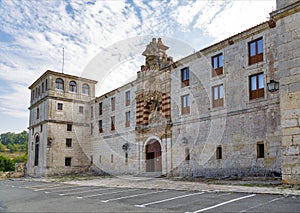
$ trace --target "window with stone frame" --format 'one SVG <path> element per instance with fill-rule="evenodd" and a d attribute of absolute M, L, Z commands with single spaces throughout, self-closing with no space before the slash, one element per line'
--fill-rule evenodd
<path fill-rule="evenodd" d="M 39 119 L 40 115 L 40 111 L 38 107 L 36 113 L 36 119 Z"/>
<path fill-rule="evenodd" d="M 57 109 L 59 110 L 63 110 L 63 103 L 57 103 Z"/>
<path fill-rule="evenodd" d="M 188 94 L 186 95 L 181 96 L 181 113 L 184 114 L 189 114 L 190 112 L 190 95 Z"/>
<path fill-rule="evenodd" d="M 87 84 L 83 84 L 82 87 L 82 94 L 87 95 L 89 95 L 89 85 Z"/>
<path fill-rule="evenodd" d="M 250 100 L 253 99 L 264 97 L 264 74 L 262 73 L 258 73 L 260 74 L 256 74 L 249 76 L 249 96 Z"/>
<path fill-rule="evenodd" d="M 130 104 L 131 99 L 130 95 L 130 91 L 127 91 L 125 94 L 125 106 L 129 106 Z"/>
<path fill-rule="evenodd" d="M 189 162 L 190 160 L 190 149 L 189 148 L 185 148 L 185 161 Z"/>
<path fill-rule="evenodd" d="M 55 86 L 56 89 L 64 91 L 64 82 L 61 78 L 57 78 L 56 81 L 56 88 Z"/>
<path fill-rule="evenodd" d="M 224 89 L 223 84 L 222 84 L 212 87 L 212 94 L 213 104 L 213 108 L 218 107 L 222 107 L 224 104 Z"/>
<path fill-rule="evenodd" d="M 262 142 L 258 142 L 257 145 L 257 158 L 264 158 L 264 143 Z"/>
<path fill-rule="evenodd" d="M 215 56 L 212 57 L 212 68 L 213 66 L 212 75 L 213 77 L 218 75 L 222 75 L 223 73 L 223 54 L 222 53 Z"/>
<path fill-rule="evenodd" d="M 114 111 L 115 111 L 115 97 L 112 97 L 111 100 L 111 110 Z"/>
<path fill-rule="evenodd" d="M 72 148 L 72 138 L 66 138 L 66 147 L 70 148 L 71 146 Z"/>
<path fill-rule="evenodd" d="M 125 127 L 130 127 L 130 111 L 129 111 L 125 113 Z"/>
<path fill-rule="evenodd" d="M 216 159 L 222 159 L 222 147 L 220 146 L 218 146 L 216 150 Z"/>
<path fill-rule="evenodd" d="M 72 158 L 70 157 L 66 157 L 65 160 L 65 166 L 71 166 L 71 162 Z"/>
<path fill-rule="evenodd" d="M 181 69 L 181 87 L 184 87 L 189 86 L 190 74 L 190 72 L 189 67 L 184 67 L 186 68 Z"/>
<path fill-rule="evenodd" d="M 263 61 L 263 39 L 261 38 L 259 38 L 255 40 L 248 43 L 248 47 L 249 61 L 249 65 L 250 65 Z"/>
<path fill-rule="evenodd" d="M 99 115 L 102 115 L 103 113 L 103 103 L 101 101 L 99 104 Z"/>
<path fill-rule="evenodd" d="M 99 133 L 103 133 L 103 124 L 102 120 L 100 120 L 98 121 Z"/>
<path fill-rule="evenodd" d="M 77 92 L 77 85 L 75 81 L 71 81 L 69 84 L 69 91 L 75 93 Z"/>
<path fill-rule="evenodd" d="M 115 129 L 115 118 L 113 115 L 111 118 L 111 130 L 114 131 Z"/>
<path fill-rule="evenodd" d="M 67 131 L 72 131 L 72 124 L 67 124 Z"/>

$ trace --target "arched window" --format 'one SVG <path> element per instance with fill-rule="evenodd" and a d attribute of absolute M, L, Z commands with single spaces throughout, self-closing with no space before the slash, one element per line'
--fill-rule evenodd
<path fill-rule="evenodd" d="M 35 141 L 35 153 L 34 166 L 38 166 L 39 156 L 39 137 L 37 134 Z"/>
<path fill-rule="evenodd" d="M 64 82 L 61 78 L 57 78 L 56 81 L 56 89 L 60 90 L 64 90 Z"/>
<path fill-rule="evenodd" d="M 77 92 L 76 82 L 75 81 L 71 81 L 69 85 L 69 91 L 72 92 Z"/>
<path fill-rule="evenodd" d="M 89 95 L 89 85 L 87 84 L 83 84 L 82 89 L 82 93 L 88 95 Z"/>

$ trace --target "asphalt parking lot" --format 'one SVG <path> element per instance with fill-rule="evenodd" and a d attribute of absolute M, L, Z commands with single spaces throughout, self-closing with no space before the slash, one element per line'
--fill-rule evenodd
<path fill-rule="evenodd" d="M 300 212 L 300 197 L 296 195 L 281 195 L 229 192 L 214 190 L 185 190 L 163 189 L 125 188 L 96 186 L 86 186 L 71 184 L 22 180 L 15 179 L 0 181 L 0 212 Z"/>

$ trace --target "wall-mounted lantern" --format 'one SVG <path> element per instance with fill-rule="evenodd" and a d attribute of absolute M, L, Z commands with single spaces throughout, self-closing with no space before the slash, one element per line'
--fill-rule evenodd
<path fill-rule="evenodd" d="M 182 140 L 182 144 L 188 144 L 188 139 L 185 137 L 183 137 Z"/>
<path fill-rule="evenodd" d="M 125 151 L 127 151 L 129 147 L 129 145 L 130 144 L 126 143 L 122 145 L 122 149 Z"/>
<path fill-rule="evenodd" d="M 269 92 L 274 92 L 279 90 L 279 82 L 273 81 L 275 80 L 271 80 L 269 81 L 271 82 L 267 83 L 267 87 Z"/>

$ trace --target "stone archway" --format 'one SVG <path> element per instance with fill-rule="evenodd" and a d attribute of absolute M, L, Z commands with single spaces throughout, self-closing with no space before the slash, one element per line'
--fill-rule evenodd
<path fill-rule="evenodd" d="M 145 151 L 146 151 L 146 172 L 162 172 L 162 168 L 161 147 L 160 142 L 154 139 L 147 143 Z"/>

